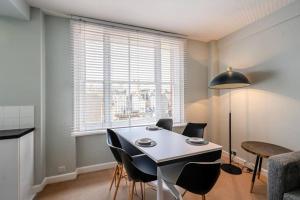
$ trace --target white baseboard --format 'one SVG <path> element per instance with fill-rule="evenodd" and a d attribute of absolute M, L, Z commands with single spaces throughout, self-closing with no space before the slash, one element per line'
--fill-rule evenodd
<path fill-rule="evenodd" d="M 44 178 L 41 184 L 35 185 L 33 187 L 33 193 L 36 194 L 39 192 L 41 192 L 47 184 L 47 178 Z"/>
<path fill-rule="evenodd" d="M 233 156 L 232 159 L 233 157 L 233 161 L 244 166 L 253 170 L 255 166 L 255 164 L 246 160 L 242 158 L 237 156 Z M 261 174 L 265 176 L 266 177 L 268 177 L 268 171 L 266 169 L 262 168 L 261 170 Z M 229 153 L 226 151 L 222 150 L 222 155 L 226 157 L 229 157 Z"/>
<path fill-rule="evenodd" d="M 107 163 L 99 164 L 87 166 L 81 167 L 76 169 L 77 173 L 78 174 L 82 174 L 91 172 L 100 171 L 102 170 L 114 168 L 116 166 L 116 162 L 109 162 Z"/>
<path fill-rule="evenodd" d="M 46 186 L 46 185 L 56 183 L 68 181 L 76 179 L 79 174 L 82 174 L 92 172 L 99 171 L 112 168 L 115 167 L 116 163 L 117 162 L 107 162 L 109 163 L 105 163 L 88 166 L 78 168 L 73 172 L 59 175 L 47 177 L 44 178 L 41 184 L 33 186 L 33 193 L 35 194 L 42 191 Z"/>
<path fill-rule="evenodd" d="M 74 172 L 68 173 L 54 176 L 48 177 L 46 177 L 46 183 L 49 184 L 57 183 L 66 181 L 73 180 L 77 178 L 77 173 L 76 171 Z"/>

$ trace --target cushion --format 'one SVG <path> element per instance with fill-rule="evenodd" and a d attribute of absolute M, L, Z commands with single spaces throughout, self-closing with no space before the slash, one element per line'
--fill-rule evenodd
<path fill-rule="evenodd" d="M 284 193 L 283 200 L 300 200 L 300 188 L 297 190 L 295 190 L 290 192 Z"/>

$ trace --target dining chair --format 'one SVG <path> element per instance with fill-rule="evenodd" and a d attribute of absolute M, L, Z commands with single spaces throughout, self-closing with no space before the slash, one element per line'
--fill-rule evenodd
<path fill-rule="evenodd" d="M 123 164 L 127 173 L 128 178 L 130 182 L 129 187 L 128 199 L 131 200 L 133 199 L 135 185 L 139 182 L 140 184 L 141 189 L 142 193 L 142 200 L 145 200 L 145 183 L 157 180 L 157 167 L 155 162 L 151 160 L 148 156 L 144 155 L 142 155 L 130 156 L 127 152 L 122 149 L 118 149 L 121 156 Z"/>
<path fill-rule="evenodd" d="M 115 168 L 113 178 L 111 182 L 109 190 L 111 190 L 112 187 L 115 182 L 116 186 L 116 187 L 113 198 L 115 200 L 116 198 L 120 183 L 121 180 L 123 175 L 123 165 L 121 156 L 119 153 L 118 149 L 121 149 L 122 147 L 120 142 L 115 132 L 110 129 L 107 129 L 107 144 L 109 147 L 117 163 L 116 167 Z"/>
<path fill-rule="evenodd" d="M 173 120 L 170 118 L 167 118 L 163 119 L 159 119 L 157 123 L 156 122 L 156 126 L 157 126 L 164 129 L 171 131 L 172 131 L 173 125 Z"/>
<path fill-rule="evenodd" d="M 120 155 L 118 149 L 124 149 L 129 155 L 133 156 L 140 155 L 145 155 L 128 143 L 128 142 L 121 140 L 120 139 L 115 132 L 111 129 L 107 129 L 107 144 L 109 147 L 117 163 L 116 167 L 115 168 L 113 178 L 111 182 L 109 190 L 111 190 L 112 187 L 115 182 L 116 186 L 116 187 L 113 198 L 115 200 L 116 198 L 120 183 L 121 179 L 125 177 L 127 175 L 124 175 L 123 163 Z"/>
<path fill-rule="evenodd" d="M 170 189 L 174 196 L 181 200 L 186 191 L 182 196 L 174 186 L 177 185 L 188 191 L 202 196 L 202 200 L 206 199 L 205 195 L 211 190 L 217 181 L 219 177 L 220 173 L 220 168 L 221 164 L 219 160 L 214 162 L 190 162 L 185 164 L 183 168 L 179 168 L 173 167 L 173 169 L 167 168 L 162 168 L 162 173 L 166 184 Z"/>
<path fill-rule="evenodd" d="M 203 138 L 204 132 L 204 130 L 207 125 L 207 123 L 188 123 L 185 128 L 182 134 L 183 135 L 189 137 L 196 137 Z"/>

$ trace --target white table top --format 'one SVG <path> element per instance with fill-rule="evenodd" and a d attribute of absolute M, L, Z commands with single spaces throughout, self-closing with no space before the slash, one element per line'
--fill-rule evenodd
<path fill-rule="evenodd" d="M 148 156 L 157 163 L 165 162 L 168 161 L 192 156 L 210 152 L 220 150 L 222 149 L 222 146 L 209 142 L 209 144 L 200 146 L 191 145 L 186 142 L 187 137 L 180 134 L 163 129 L 159 130 L 153 131 L 146 130 L 145 125 L 140 127 L 133 127 L 112 129 L 120 136 L 126 140 Z M 150 138 L 155 141 L 156 141 L 157 145 L 153 147 L 141 147 L 136 145 L 135 141 L 142 138 Z"/>

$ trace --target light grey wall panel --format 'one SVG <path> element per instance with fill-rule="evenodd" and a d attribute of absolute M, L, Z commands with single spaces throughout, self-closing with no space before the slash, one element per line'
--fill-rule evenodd
<path fill-rule="evenodd" d="M 188 40 L 187 45 L 187 65 L 185 69 L 185 115 L 186 121 L 191 122 L 207 122 L 207 109 L 208 103 L 207 99 L 208 95 L 208 81 L 207 77 L 208 71 L 208 45 L 209 44 L 193 40 Z"/>
<path fill-rule="evenodd" d="M 24 20 L 30 20 L 30 7 L 26 2 L 25 0 L 1 0 L 0 3 L 0 15 L 3 16 L 11 17 Z"/>
<path fill-rule="evenodd" d="M 45 36 L 46 50 L 46 150 L 47 176 L 58 175 L 58 167 L 64 166 L 67 170 L 61 173 L 73 172 L 76 167 L 76 149 L 75 138 L 71 136 L 72 126 L 72 100 L 73 96 L 72 89 L 72 70 L 70 62 L 71 61 L 70 54 L 70 41 L 69 20 L 67 19 L 49 16 L 45 17 L 46 32 Z"/>
<path fill-rule="evenodd" d="M 106 135 L 104 134 L 102 135 L 94 135 L 79 137 L 76 139 L 77 157 L 77 167 L 81 167 L 85 166 L 114 161 L 114 159 L 109 149 L 106 144 Z"/>

